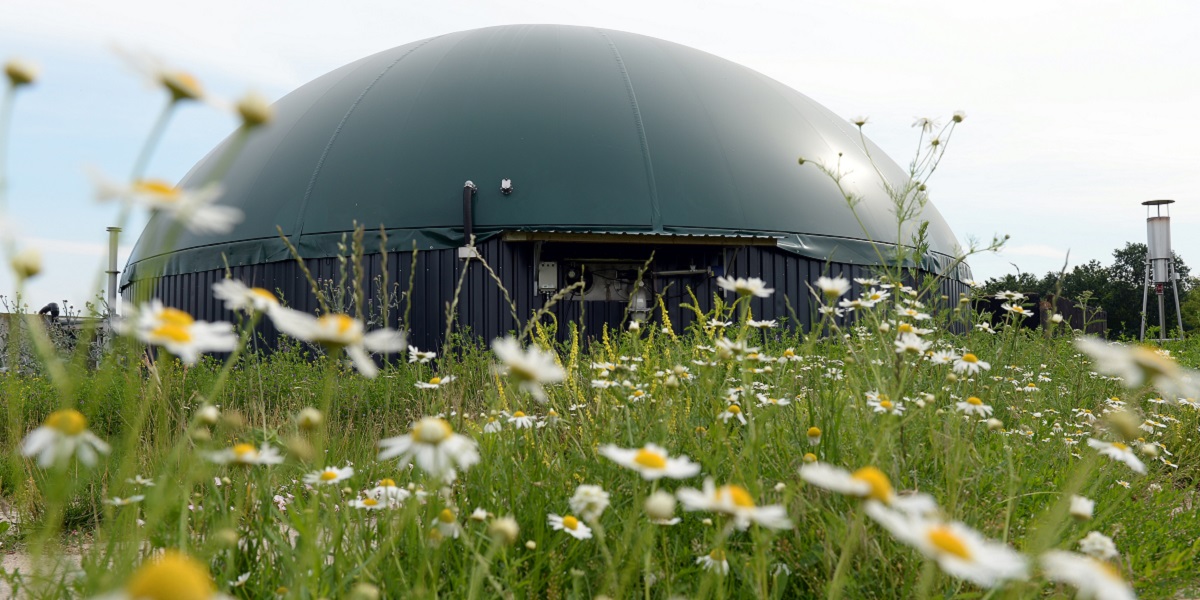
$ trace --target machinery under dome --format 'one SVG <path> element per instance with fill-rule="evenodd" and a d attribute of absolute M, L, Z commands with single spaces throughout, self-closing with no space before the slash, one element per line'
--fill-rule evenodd
<path fill-rule="evenodd" d="M 166 235 L 167 222 L 153 218 L 135 248 L 122 277 L 123 295 L 151 295 L 206 320 L 229 317 L 208 288 L 229 269 L 233 277 L 281 293 L 294 308 L 315 309 L 316 301 L 279 232 L 290 239 L 317 278 L 336 279 L 338 248 L 355 222 L 366 226 L 368 296 L 378 300 L 385 261 L 379 250 L 379 228 L 386 230 L 387 280 L 405 289 L 413 276 L 409 328 L 417 345 L 437 345 L 460 278 L 467 269 L 457 305 L 459 323 L 482 336 L 495 336 L 517 327 L 497 282 L 474 257 L 487 260 L 524 318 L 570 284 L 584 282 L 552 309 L 559 322 L 577 320 L 590 330 L 649 312 L 652 294 L 662 294 L 675 327 L 687 326 L 693 315 L 678 305 L 688 287 L 703 301 L 715 292 L 714 276 L 762 277 L 778 292 L 753 304 L 756 318 L 785 318 L 807 324 L 811 310 L 807 283 L 824 274 L 866 275 L 881 261 L 875 247 L 910 242 L 911 230 L 900 232 L 876 168 L 894 185 L 903 185 L 908 175 L 852 126 L 809 98 L 755 71 L 698 50 L 646 36 L 588 27 L 516 24 L 448 34 L 397 47 L 340 67 L 278 100 L 273 123 L 241 140 L 229 137 L 187 175 L 180 186 L 195 187 L 216 177 L 225 191 L 219 203 L 242 209 L 246 218 L 227 235 L 184 234 L 168 253 L 150 247 Z M 927 249 L 914 269 L 943 276 L 942 292 L 956 296 L 969 274 L 952 231 L 931 203 L 919 218 L 928 222 Z M 834 182 L 818 170 L 796 164 L 798 156 L 832 162 L 840 155 L 846 190 L 863 197 L 853 214 Z M 243 142 L 232 163 L 222 155 Z M 413 243 L 418 249 L 415 274 L 411 269 Z"/>

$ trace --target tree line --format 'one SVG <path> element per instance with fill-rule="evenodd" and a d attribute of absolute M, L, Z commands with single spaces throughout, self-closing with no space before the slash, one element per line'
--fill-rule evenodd
<path fill-rule="evenodd" d="M 1147 244 L 1127 242 L 1125 247 L 1113 250 L 1113 264 L 1105 265 L 1095 259 L 1065 271 L 1050 271 L 1040 278 L 1031 273 L 1021 272 L 987 280 L 982 289 L 989 294 L 1007 290 L 1040 294 L 1043 298 L 1057 295 L 1076 303 L 1086 300 L 1088 307 L 1096 307 L 1107 312 L 1108 337 L 1112 338 L 1129 337 L 1136 338 L 1139 333 L 1145 276 Z M 1200 293 L 1191 293 L 1200 281 L 1190 275 L 1190 270 L 1177 253 L 1173 253 L 1177 272 L 1180 306 L 1185 331 L 1200 327 Z M 1165 290 L 1166 320 L 1169 331 L 1177 328 L 1176 313 L 1169 286 Z M 1159 323 L 1157 299 L 1152 288 L 1147 304 L 1147 329 Z"/>

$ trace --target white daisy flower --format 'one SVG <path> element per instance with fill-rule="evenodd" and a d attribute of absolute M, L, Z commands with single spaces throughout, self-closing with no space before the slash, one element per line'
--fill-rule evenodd
<path fill-rule="evenodd" d="M 479 461 L 479 455 L 474 441 L 453 431 L 449 423 L 438 417 L 425 417 L 412 425 L 411 433 L 381 440 L 379 444 L 380 450 L 377 460 L 386 460 L 398 457 L 401 467 L 413 462 L 420 468 L 431 476 L 441 478 L 448 483 L 453 482 L 457 477 L 457 469 L 465 470 Z"/>
<path fill-rule="evenodd" d="M 1088 438 L 1088 445 L 1096 449 L 1103 455 L 1126 464 L 1134 471 L 1140 474 L 1145 474 L 1147 470 L 1143 462 L 1134 454 L 1132 449 L 1126 444 L 1119 442 L 1107 442 L 1092 438 Z"/>
<path fill-rule="evenodd" d="M 758 407 L 777 406 L 785 406 L 790 404 L 790 400 L 783 398 L 773 398 L 759 392 L 756 396 L 758 400 Z"/>
<path fill-rule="evenodd" d="M 542 384 L 561 382 L 565 377 L 565 371 L 556 363 L 556 354 L 545 351 L 536 346 L 531 346 L 524 351 L 517 340 L 511 337 L 493 339 L 492 348 L 509 376 L 517 380 L 520 389 L 529 393 L 540 402 L 547 402 Z"/>
<path fill-rule="evenodd" d="M 498 432 L 502 430 L 502 423 L 493 416 L 489 416 L 487 421 L 482 429 L 484 433 L 494 433 Z"/>
<path fill-rule="evenodd" d="M 428 351 L 421 351 L 415 346 L 409 345 L 408 350 L 409 356 L 408 363 L 415 363 L 426 364 L 432 361 L 437 356 L 436 352 Z"/>
<path fill-rule="evenodd" d="M 893 402 L 885 395 L 878 398 L 879 399 L 868 400 L 867 404 L 876 413 L 883 413 L 893 415 L 901 415 L 906 409 L 902 402 Z"/>
<path fill-rule="evenodd" d="M 1097 531 L 1092 531 L 1078 542 L 1081 553 L 1100 559 L 1114 559 L 1120 556 L 1112 539 Z"/>
<path fill-rule="evenodd" d="M 695 564 L 701 565 L 706 570 L 711 571 L 720 575 L 727 575 L 729 571 L 729 564 L 724 551 L 718 549 L 714 549 L 708 554 L 697 557 Z"/>
<path fill-rule="evenodd" d="M 726 290 L 733 291 L 742 296 L 768 297 L 773 293 L 774 289 L 765 287 L 765 282 L 758 278 L 729 278 L 718 276 L 715 281 L 719 287 Z"/>
<path fill-rule="evenodd" d="M 207 565 L 175 550 L 167 550 L 149 559 L 136 569 L 126 582 L 121 590 L 98 597 L 104 600 L 138 600 L 163 598 L 205 600 L 231 600 L 230 596 L 217 592 L 216 585 L 209 572 Z"/>
<path fill-rule="evenodd" d="M 508 421 L 511 424 L 517 429 L 525 429 L 532 428 L 537 422 L 537 418 L 529 415 L 521 411 L 516 411 L 509 416 Z"/>
<path fill-rule="evenodd" d="M 306 483 L 316 485 L 329 485 L 336 484 L 349 478 L 355 473 L 354 468 L 347 466 L 343 468 L 329 467 L 324 469 L 306 474 L 302 480 Z"/>
<path fill-rule="evenodd" d="M 773 319 L 771 320 L 758 321 L 751 319 L 747 320 L 747 326 L 752 328 L 763 329 L 774 328 L 778 326 L 778 321 Z"/>
<path fill-rule="evenodd" d="M 922 355 L 932 346 L 932 342 L 925 341 L 915 334 L 909 333 L 902 333 L 894 343 L 896 349 L 896 353 L 901 354 L 909 353 L 913 354 Z"/>
<path fill-rule="evenodd" d="M 819 314 L 824 315 L 830 315 L 834 317 L 840 317 L 844 315 L 844 311 L 840 308 L 835 307 L 831 306 L 821 306 L 817 309 Z"/>
<path fill-rule="evenodd" d="M 143 208 L 163 214 L 180 223 L 190 231 L 199 234 L 210 234 L 229 233 L 244 217 L 243 212 L 237 208 L 214 204 L 222 194 L 220 186 L 214 183 L 198 189 L 180 189 L 163 180 L 140 180 L 128 185 L 119 184 L 96 172 L 92 172 L 91 176 L 97 199 L 103 201 L 117 200 L 128 206 Z"/>
<path fill-rule="evenodd" d="M 1050 550 L 1039 558 L 1045 576 L 1052 581 L 1068 584 L 1076 588 L 1078 600 L 1136 600 L 1136 594 L 1116 569 L 1108 563 L 1088 556 L 1060 550 Z"/>
<path fill-rule="evenodd" d="M 257 287 L 250 287 L 239 280 L 233 279 L 222 279 L 212 285 L 214 297 L 225 302 L 226 309 L 233 311 L 238 311 L 266 313 L 280 306 L 279 301 L 275 295 L 266 289 Z"/>
<path fill-rule="evenodd" d="M 1019 304 L 1013 304 L 1005 303 L 1000 307 L 1011 314 L 1024 318 L 1031 317 L 1033 313 Z"/>
<path fill-rule="evenodd" d="M 427 382 L 415 382 L 415 387 L 422 389 L 437 389 L 457 379 L 451 375 L 443 377 L 434 376 Z"/>
<path fill-rule="evenodd" d="M 549 514 L 547 520 L 552 529 L 564 531 L 576 539 L 590 539 L 592 536 L 592 529 L 572 515 L 560 516 L 556 514 Z"/>
<path fill-rule="evenodd" d="M 976 415 L 984 417 L 990 417 L 993 412 L 993 407 L 983 403 L 981 399 L 972 395 L 965 401 L 956 403 L 957 410 L 968 415 Z"/>
<path fill-rule="evenodd" d="M 385 478 L 378 481 L 375 487 L 363 493 L 366 498 L 382 504 L 388 508 L 394 508 L 399 506 L 412 495 L 412 492 L 404 488 L 397 486 L 394 480 Z"/>
<path fill-rule="evenodd" d="M 841 296 L 849 292 L 851 288 L 850 282 L 845 278 L 840 276 L 833 278 L 822 276 L 815 282 L 816 287 L 820 290 L 827 303 L 831 303 Z"/>
<path fill-rule="evenodd" d="M 969 352 L 964 354 L 955 361 L 953 369 L 955 373 L 964 373 L 968 375 L 973 375 L 978 373 L 982 370 L 990 370 L 990 364 L 979 359 L 975 354 Z"/>
<path fill-rule="evenodd" d="M 693 462 L 685 456 L 670 458 L 665 449 L 653 444 L 647 444 L 641 449 L 624 449 L 610 444 L 599 447 L 599 453 L 622 466 L 637 471 L 645 480 L 655 480 L 665 477 L 676 479 L 684 479 L 694 476 L 700 472 L 701 466 Z"/>
<path fill-rule="evenodd" d="M 378 367 L 368 353 L 395 353 L 404 351 L 406 347 L 405 336 L 403 332 L 385 328 L 366 333 L 363 322 L 344 314 L 330 313 L 319 317 L 288 308 L 280 307 L 270 313 L 274 325 L 283 333 L 297 339 L 321 344 L 325 346 L 344 349 L 358 371 L 367 378 L 373 378 L 378 375 Z"/>
<path fill-rule="evenodd" d="M 899 540 L 916 548 L 928 557 L 936 560 L 941 569 L 952 576 L 969 581 L 983 587 L 995 587 L 1009 580 L 1025 580 L 1028 576 L 1028 559 L 1005 544 L 987 539 L 970 527 L 955 521 L 947 522 L 907 512 L 893 510 L 878 502 L 866 502 L 866 513 Z"/>
<path fill-rule="evenodd" d="M 998 300 L 1006 300 L 1011 302 L 1024 300 L 1027 297 L 1022 293 L 1005 290 L 996 294 L 994 297 Z"/>
<path fill-rule="evenodd" d="M 799 470 L 800 477 L 810 484 L 842 494 L 877 501 L 885 505 L 899 510 L 921 514 L 931 513 L 937 510 L 937 504 L 931 496 L 921 493 L 914 493 L 901 496 L 896 493 L 887 475 L 877 468 L 872 466 L 864 467 L 852 472 L 824 463 L 807 461 Z"/>
<path fill-rule="evenodd" d="M 722 419 L 722 421 L 727 423 L 731 419 L 735 418 L 743 425 L 747 424 L 747 421 L 741 408 L 738 404 L 730 404 L 725 411 L 719 414 L 718 417 Z"/>
<path fill-rule="evenodd" d="M 1137 345 L 1129 346 L 1118 344 L 1110 344 L 1097 338 L 1089 337 L 1082 337 L 1075 341 L 1076 347 L 1093 359 L 1096 370 L 1103 374 L 1120 377 L 1125 387 L 1135 389 L 1147 383 L 1151 384 L 1168 397 L 1192 397 L 1200 393 L 1195 382 L 1200 381 L 1200 374 L 1181 367 L 1174 360 L 1154 349 Z"/>
<path fill-rule="evenodd" d="M 238 338 L 231 323 L 224 322 L 210 323 L 196 320 L 189 314 L 181 310 L 164 306 L 160 300 L 155 299 L 138 307 L 125 305 L 125 318 L 114 322 L 114 328 L 119 334 L 132 336 L 144 343 L 160 346 L 189 366 L 194 365 L 204 352 L 232 352 L 238 344 Z"/>
<path fill-rule="evenodd" d="M 206 453 L 206 458 L 215 464 L 268 465 L 279 464 L 283 462 L 284 458 L 277 449 L 265 443 L 256 449 L 253 445 L 245 443 L 239 443 L 230 448 L 215 452 Z"/>
<path fill-rule="evenodd" d="M 36 457 L 38 466 L 42 468 L 48 468 L 74 455 L 86 466 L 95 466 L 98 454 L 108 454 L 111 447 L 87 429 L 87 421 L 83 414 L 74 409 L 62 409 L 51 413 L 42 425 L 29 433 L 22 442 L 21 452 L 24 457 Z"/>
<path fill-rule="evenodd" d="M 933 354 L 929 356 L 929 361 L 934 364 L 943 365 L 952 363 L 960 358 L 959 356 L 952 352 L 943 350 L 933 352 Z"/>
<path fill-rule="evenodd" d="M 349 501 L 348 504 L 350 507 L 362 510 L 382 510 L 388 508 L 394 508 L 395 506 L 389 504 L 388 502 L 379 500 L 368 496 L 368 497 L 357 498 Z"/>
<path fill-rule="evenodd" d="M 610 504 L 610 495 L 598 485 L 579 485 L 569 502 L 572 511 L 586 521 L 591 522 L 597 520 Z"/>
<path fill-rule="evenodd" d="M 454 511 L 449 508 L 443 508 L 439 513 L 436 522 L 437 530 L 442 536 L 453 539 L 457 539 L 460 535 L 462 531 L 462 525 L 457 521 L 457 517 Z"/>
<path fill-rule="evenodd" d="M 737 529 L 746 530 L 752 522 L 771 529 L 790 529 L 794 526 L 788 518 L 785 507 L 781 505 L 756 506 L 753 498 L 746 489 L 738 485 L 730 484 L 716 487 L 711 478 L 706 478 L 702 490 L 683 488 L 677 491 L 677 496 L 685 510 L 692 511 L 700 510 L 723 513 L 732 516 Z"/>
<path fill-rule="evenodd" d="M 156 485 L 154 480 L 152 479 L 145 478 L 140 475 L 137 475 L 133 478 L 129 478 L 125 481 L 128 483 L 145 487 L 152 487 Z"/>

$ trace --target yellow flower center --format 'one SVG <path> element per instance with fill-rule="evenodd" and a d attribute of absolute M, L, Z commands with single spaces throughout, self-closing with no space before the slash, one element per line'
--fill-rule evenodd
<path fill-rule="evenodd" d="M 79 435 L 86 429 L 87 423 L 86 419 L 83 414 L 74 409 L 62 409 L 49 414 L 44 425 L 56 430 L 65 435 L 72 436 Z"/>
<path fill-rule="evenodd" d="M 378 485 L 380 487 L 396 487 L 395 481 L 389 478 L 386 478 L 379 480 Z"/>
<path fill-rule="evenodd" d="M 557 417 L 560 415 L 555 410 L 551 409 L 547 414 L 548 417 Z"/>
<path fill-rule="evenodd" d="M 812 463 L 817 461 L 817 456 L 812 453 L 804 453 L 803 458 L 804 462 L 808 463 Z"/>
<path fill-rule="evenodd" d="M 210 600 L 216 592 L 215 585 L 204 565 L 194 559 L 173 551 L 168 551 L 158 558 L 140 567 L 133 575 L 126 588 L 129 597 L 141 600 Z"/>
<path fill-rule="evenodd" d="M 1129 446 L 1120 442 L 1112 442 L 1111 445 L 1115 448 L 1122 451 L 1129 451 Z"/>
<path fill-rule="evenodd" d="M 900 333 L 913 333 L 915 330 L 911 324 L 907 323 L 899 323 L 897 330 Z"/>
<path fill-rule="evenodd" d="M 251 294 L 260 298 L 264 299 L 273 303 L 278 303 L 277 298 L 269 291 L 263 288 L 255 287 L 249 290 Z"/>
<path fill-rule="evenodd" d="M 947 527 L 943 526 L 935 526 L 930 529 L 927 534 L 928 541 L 936 548 L 941 551 L 955 556 L 964 560 L 971 560 L 971 554 L 962 538 L 957 535 Z"/>
<path fill-rule="evenodd" d="M 754 508 L 755 504 L 752 497 L 745 488 L 735 485 L 726 485 L 717 489 L 717 498 L 726 497 L 732 500 L 735 506 L 746 508 Z"/>
<path fill-rule="evenodd" d="M 435 377 L 430 378 L 429 383 L 433 385 L 440 385 L 441 381 L 442 381 L 440 377 Z"/>
<path fill-rule="evenodd" d="M 361 503 L 364 506 L 376 506 L 380 503 L 378 501 L 372 498 L 364 498 Z"/>
<path fill-rule="evenodd" d="M 564 528 L 568 529 L 573 531 L 577 529 L 579 525 L 578 519 L 569 515 L 562 518 L 562 524 Z"/>
<path fill-rule="evenodd" d="M 665 469 L 667 465 L 666 457 L 656 452 L 643 448 L 638 451 L 634 458 L 635 463 L 644 467 L 655 469 Z"/>
<path fill-rule="evenodd" d="M 820 437 L 822 433 L 820 429 L 814 426 L 815 427 L 810 427 L 807 431 L 807 437 Z"/>
<path fill-rule="evenodd" d="M 191 326 L 195 322 L 192 316 L 186 312 L 178 309 L 168 307 L 163 309 L 159 316 L 160 323 L 182 327 L 186 327 Z"/>
<path fill-rule="evenodd" d="M 448 508 L 444 508 L 438 515 L 438 519 L 443 523 L 451 523 L 455 522 L 455 516 L 453 512 Z"/>
<path fill-rule="evenodd" d="M 232 451 L 237 459 L 242 460 L 252 458 L 257 452 L 253 445 L 245 443 L 240 443 L 233 446 Z"/>
<path fill-rule="evenodd" d="M 320 476 L 320 480 L 325 481 L 331 481 L 337 479 L 338 475 L 336 471 L 331 470 L 327 470 L 322 472 Z"/>
<path fill-rule="evenodd" d="M 161 76 L 161 82 L 169 91 L 176 101 L 185 99 L 192 100 L 197 99 L 203 94 L 201 85 L 197 79 L 189 73 L 181 71 L 173 71 L 175 72 L 165 73 Z"/>
<path fill-rule="evenodd" d="M 894 405 L 890 400 L 880 400 L 879 406 L 889 411 L 893 409 Z"/>
<path fill-rule="evenodd" d="M 157 338 L 163 338 L 180 343 L 187 343 L 193 339 L 188 328 L 172 324 L 163 324 L 151 331 L 151 335 Z"/>
<path fill-rule="evenodd" d="M 156 196 L 158 200 L 167 201 L 177 201 L 181 196 L 181 192 L 174 186 L 163 180 L 152 179 L 150 180 L 139 180 L 132 185 L 133 192 Z"/>
<path fill-rule="evenodd" d="M 737 415 L 735 414 L 740 414 L 742 412 L 739 406 L 735 404 L 734 405 L 730 405 L 728 408 L 728 412 Z"/>
<path fill-rule="evenodd" d="M 331 327 L 339 335 L 344 335 L 350 330 L 354 323 L 354 319 L 347 315 L 343 314 L 327 314 L 318 318 L 318 323 L 324 327 Z"/>
<path fill-rule="evenodd" d="M 430 417 L 422 419 L 414 425 L 411 433 L 414 440 L 418 442 L 429 444 L 438 444 L 447 439 L 454 433 L 451 427 L 444 419 Z"/>
<path fill-rule="evenodd" d="M 784 351 L 783 356 L 786 357 L 791 358 L 789 357 L 794 357 L 795 355 L 793 350 L 789 348 Z"/>
<path fill-rule="evenodd" d="M 966 401 L 967 403 L 972 405 L 979 406 L 983 404 L 981 399 L 977 397 L 971 396 Z"/>
<path fill-rule="evenodd" d="M 716 549 L 711 551 L 708 556 L 710 560 L 717 562 L 724 562 L 726 559 L 726 555 L 723 550 Z"/>
<path fill-rule="evenodd" d="M 887 476 L 878 468 L 871 466 L 858 469 L 850 475 L 854 479 L 865 483 L 870 487 L 866 496 L 889 505 L 894 495 L 894 491 Z"/>
<path fill-rule="evenodd" d="M 979 361 L 978 357 L 972 353 L 965 353 L 961 358 L 962 362 L 973 363 L 978 363 Z"/>
<path fill-rule="evenodd" d="M 523 418 L 527 416 L 523 411 L 516 411 L 512 414 L 514 418 Z"/>

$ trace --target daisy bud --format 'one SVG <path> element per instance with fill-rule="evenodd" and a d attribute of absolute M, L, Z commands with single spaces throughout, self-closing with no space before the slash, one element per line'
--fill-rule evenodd
<path fill-rule="evenodd" d="M 774 487 L 775 492 L 781 492 L 785 490 L 786 488 L 786 484 L 782 482 L 778 482 Z"/>
<path fill-rule="evenodd" d="M 645 511 L 650 518 L 656 520 L 665 520 L 673 518 L 676 506 L 676 501 L 673 495 L 662 490 L 658 490 L 648 497 L 645 503 Z"/>
<path fill-rule="evenodd" d="M 210 426 L 217 424 L 221 415 L 220 411 L 217 407 L 206 404 L 200 407 L 196 412 L 195 419 L 197 423 Z"/>
<path fill-rule="evenodd" d="M 881 322 L 878 327 L 878 331 L 882 333 L 886 333 L 890 331 L 891 327 L 889 323 L 885 322 Z"/>
<path fill-rule="evenodd" d="M 536 550 L 537 546 L 536 542 L 532 540 L 528 540 L 525 544 L 525 547 L 529 550 Z"/>
<path fill-rule="evenodd" d="M 229 477 L 222 477 L 220 481 L 224 485 L 229 486 L 227 485 L 231 485 L 232 481 Z"/>
<path fill-rule="evenodd" d="M 11 261 L 11 266 L 18 280 L 24 280 L 38 275 L 42 269 L 42 258 L 40 252 L 35 248 L 26 248 L 14 256 Z"/>
<path fill-rule="evenodd" d="M 1152 458 L 1159 456 L 1159 450 L 1156 444 L 1146 443 L 1142 444 L 1140 448 L 1142 453 Z"/>
<path fill-rule="evenodd" d="M 852 123 L 857 126 L 860 127 L 864 126 L 867 121 L 868 121 L 868 117 L 864 116 L 856 116 L 851 119 Z"/>
<path fill-rule="evenodd" d="M 1081 521 L 1085 521 L 1092 518 L 1094 509 L 1094 501 L 1082 496 L 1077 495 L 1073 495 L 1070 500 L 1070 507 L 1069 511 L 1072 517 Z"/>
<path fill-rule="evenodd" d="M 11 59 L 5 65 L 5 73 L 11 83 L 13 88 L 31 84 L 36 80 L 38 73 L 37 67 L 31 63 L 18 59 Z"/>
<path fill-rule="evenodd" d="M 987 419 L 987 426 L 990 431 L 1003 431 L 1004 427 L 1003 422 L 998 419 L 994 418 Z"/>
<path fill-rule="evenodd" d="M 1110 413 L 1105 417 L 1110 427 L 1125 439 L 1130 440 L 1137 439 L 1140 434 L 1139 428 L 1141 421 L 1131 413 L 1123 410 Z"/>
<path fill-rule="evenodd" d="M 803 157 L 799 157 L 798 159 L 798 163 L 799 165 L 803 165 L 806 163 L 806 159 Z"/>
<path fill-rule="evenodd" d="M 318 409 L 311 407 L 307 407 L 298 412 L 296 419 L 297 423 L 301 430 L 308 431 L 312 431 L 318 428 L 323 422 L 323 414 Z"/>
<path fill-rule="evenodd" d="M 1050 321 L 1055 324 L 1060 324 L 1063 320 L 1063 315 L 1056 313 L 1050 317 Z"/>
<path fill-rule="evenodd" d="M 287 449 L 290 454 L 302 462 L 306 462 L 312 460 L 315 452 L 311 444 L 305 438 L 298 436 L 293 436 L 287 440 Z"/>
<path fill-rule="evenodd" d="M 803 461 L 806 463 L 815 463 L 817 460 L 817 456 L 811 452 L 803 454 Z"/>
<path fill-rule="evenodd" d="M 675 375 L 671 375 L 664 381 L 664 385 L 669 388 L 678 388 L 680 384 L 678 379 Z"/>
<path fill-rule="evenodd" d="M 211 440 L 212 438 L 211 432 L 205 428 L 196 428 L 189 432 L 190 437 L 195 441 L 202 442 Z"/>
<path fill-rule="evenodd" d="M 819 445 L 822 433 L 820 429 L 814 426 L 807 429 L 807 438 L 810 445 L 814 446 Z"/>
<path fill-rule="evenodd" d="M 221 546 L 229 548 L 235 547 L 239 541 L 239 536 L 236 530 L 229 528 L 224 528 L 216 532 L 215 537 L 216 540 Z"/>
<path fill-rule="evenodd" d="M 378 600 L 381 596 L 379 588 L 369 583 L 362 582 L 355 585 L 352 589 L 348 597 L 352 600 Z"/>
<path fill-rule="evenodd" d="M 237 111 L 242 118 L 243 126 L 249 129 L 265 124 L 271 121 L 273 117 L 273 110 L 266 98 L 257 92 L 249 92 L 237 102 L 236 107 Z"/>
<path fill-rule="evenodd" d="M 507 516 L 494 519 L 488 528 L 489 534 L 496 540 L 508 544 L 513 544 L 517 539 L 520 529 L 518 524 L 514 518 L 510 516 Z"/>
<path fill-rule="evenodd" d="M 640 331 L 640 323 L 634 319 L 629 322 L 628 329 L 631 331 Z"/>
<path fill-rule="evenodd" d="M 966 115 L 964 111 L 955 111 L 952 117 L 952 121 L 956 123 L 960 123 L 964 120 Z"/>
<path fill-rule="evenodd" d="M 946 377 L 946 381 L 953 383 L 953 382 L 957 382 L 958 378 L 954 373 L 948 373 Z"/>
<path fill-rule="evenodd" d="M 702 524 L 707 527 L 712 527 L 713 523 L 712 519 L 708 518 L 706 518 L 702 520 Z"/>

